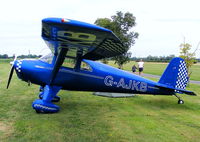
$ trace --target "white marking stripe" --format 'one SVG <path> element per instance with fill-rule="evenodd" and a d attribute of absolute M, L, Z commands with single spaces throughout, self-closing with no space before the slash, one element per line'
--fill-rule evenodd
<path fill-rule="evenodd" d="M 45 106 L 38 104 L 34 104 L 34 107 L 38 107 L 49 110 L 58 110 L 55 108 L 53 108 Z"/>
<path fill-rule="evenodd" d="M 58 70 L 61 72 L 64 72 L 78 75 L 90 77 L 100 79 L 104 79 L 104 77 L 93 75 L 83 73 L 79 72 L 72 71 L 63 69 Z M 49 67 L 45 67 L 41 66 L 37 67 L 39 66 L 34 66 L 37 68 L 42 68 L 50 70 L 53 70 L 53 68 Z"/>

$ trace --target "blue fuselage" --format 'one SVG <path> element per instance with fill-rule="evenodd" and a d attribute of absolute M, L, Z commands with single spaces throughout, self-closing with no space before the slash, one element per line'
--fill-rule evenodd
<path fill-rule="evenodd" d="M 125 71 L 103 64 L 99 62 L 88 60 L 82 60 L 90 66 L 91 70 L 86 70 L 63 67 L 60 68 L 52 85 L 62 87 L 63 90 L 89 91 L 104 92 L 129 93 L 152 94 L 157 94 L 168 95 L 173 94 L 173 92 L 166 90 L 161 89 L 157 87 L 158 83 L 141 77 L 129 72 Z M 53 64 L 49 64 L 40 60 L 30 60 L 17 60 L 14 64 L 16 72 L 19 78 L 24 81 L 29 82 L 43 86 L 50 83 L 50 79 L 49 81 L 53 67 Z"/>

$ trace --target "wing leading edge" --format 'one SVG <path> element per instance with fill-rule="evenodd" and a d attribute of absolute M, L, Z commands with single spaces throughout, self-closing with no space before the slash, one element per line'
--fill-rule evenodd
<path fill-rule="evenodd" d="M 67 48 L 68 50 L 66 57 L 67 56 L 72 57 L 76 57 L 78 51 L 82 53 L 82 58 L 88 59 L 91 60 L 98 60 L 104 58 L 116 56 L 122 54 L 126 52 L 123 47 L 123 45 L 119 39 L 115 36 L 113 32 L 107 29 L 94 25 L 86 23 L 73 20 L 58 18 L 47 18 L 42 20 L 42 37 L 45 41 L 51 50 L 55 55 L 59 54 L 62 48 Z"/>

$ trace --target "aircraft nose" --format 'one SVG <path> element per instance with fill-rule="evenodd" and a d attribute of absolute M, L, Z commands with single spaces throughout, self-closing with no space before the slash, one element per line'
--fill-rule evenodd
<path fill-rule="evenodd" d="M 21 66 L 22 68 L 21 64 L 22 66 L 22 61 L 21 60 L 17 60 L 13 62 L 13 65 L 17 72 L 21 72 Z"/>

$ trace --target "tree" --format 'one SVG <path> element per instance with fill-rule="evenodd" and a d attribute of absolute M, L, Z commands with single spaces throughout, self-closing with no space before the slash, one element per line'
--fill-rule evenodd
<path fill-rule="evenodd" d="M 9 58 L 8 57 L 8 55 L 6 54 L 2 54 L 4 55 L 0 55 L 0 58 L 5 59 Z"/>
<path fill-rule="evenodd" d="M 122 68 L 123 64 L 128 63 L 126 62 L 130 61 L 130 53 L 128 53 L 128 51 L 132 45 L 134 45 L 136 37 L 137 39 L 139 35 L 137 32 L 135 32 L 131 31 L 131 27 L 132 29 L 136 24 L 136 18 L 131 13 L 127 12 L 125 14 L 120 11 L 119 11 L 115 13 L 117 14 L 112 16 L 111 15 L 111 19 L 107 18 L 98 18 L 95 22 L 95 24 L 111 30 L 115 33 L 116 36 L 120 39 L 124 46 L 125 51 L 127 51 L 124 54 L 117 56 L 112 59 L 114 59 L 116 64 L 118 64 L 119 68 Z"/>
<path fill-rule="evenodd" d="M 115 59 L 115 64 L 118 64 L 118 68 L 121 69 L 123 68 L 123 64 L 125 64 L 130 61 L 131 53 L 132 52 L 128 52 L 122 55 L 120 55 L 116 57 L 114 57 Z"/>
<path fill-rule="evenodd" d="M 185 40 L 184 43 L 180 44 L 180 57 L 184 59 L 186 63 L 186 65 L 188 72 L 188 77 L 190 78 L 191 73 L 192 75 L 191 66 L 194 64 L 195 60 L 195 52 L 191 53 L 190 50 L 192 46 L 188 43 L 185 43 Z"/>
<path fill-rule="evenodd" d="M 107 58 L 103 58 L 101 61 L 103 62 L 101 63 L 108 64 L 108 59 Z"/>

